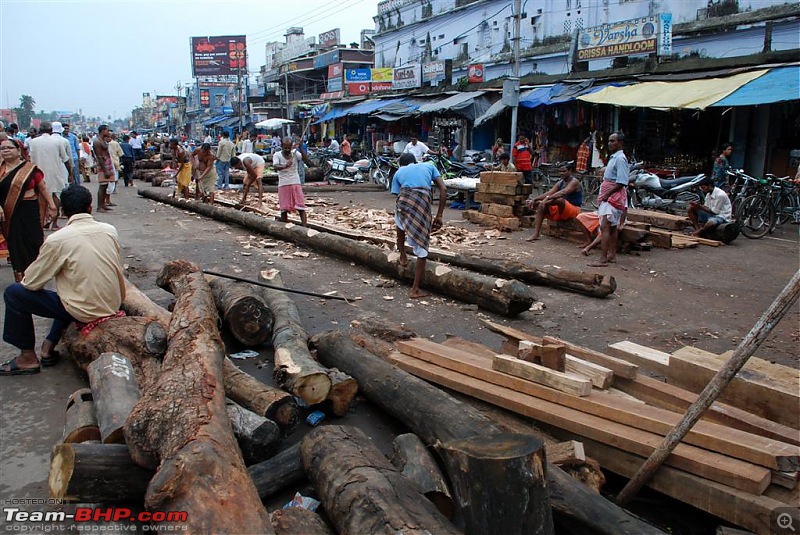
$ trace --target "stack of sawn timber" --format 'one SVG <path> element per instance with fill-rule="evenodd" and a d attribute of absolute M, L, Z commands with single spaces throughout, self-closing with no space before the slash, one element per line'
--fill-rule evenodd
<path fill-rule="evenodd" d="M 488 171 L 480 173 L 480 181 L 477 185 L 478 191 L 475 195 L 475 200 L 481 203 L 480 211 L 468 210 L 463 213 L 463 217 L 471 222 L 505 231 L 513 231 L 520 228 L 520 217 L 524 215 L 525 201 L 532 190 L 532 185 L 526 185 L 522 183 L 522 174 L 518 172 L 508 172 Z"/>
<path fill-rule="evenodd" d="M 460 348 L 419 339 L 398 342 L 392 360 L 399 367 L 422 378 L 545 423 L 558 438 L 581 440 L 587 453 L 608 470 L 630 478 L 676 424 L 721 362 L 720 356 L 694 359 L 699 351 L 688 347 L 673 354 L 654 358 L 641 346 L 615 344 L 606 354 L 550 337 L 541 338 L 501 325 L 485 322 L 489 328 L 507 337 L 499 357 L 493 349 Z M 768 533 L 775 508 L 800 505 L 797 476 L 800 465 L 800 433 L 798 429 L 798 371 L 780 367 L 781 378 L 764 379 L 758 387 L 750 385 L 769 365 L 755 360 L 734 383 L 743 383 L 724 399 L 736 406 L 716 402 L 662 466 L 649 484 L 654 489 L 756 533 Z M 661 373 L 671 369 L 669 376 L 688 390 L 641 375 L 637 365 L 654 360 L 659 364 L 650 368 Z M 539 358 L 540 366 L 514 357 L 519 356 L 531 361 L 531 349 L 543 357 L 551 350 L 552 358 Z M 558 348 L 564 348 L 564 358 L 560 358 Z M 561 371 L 546 366 L 563 367 Z"/>

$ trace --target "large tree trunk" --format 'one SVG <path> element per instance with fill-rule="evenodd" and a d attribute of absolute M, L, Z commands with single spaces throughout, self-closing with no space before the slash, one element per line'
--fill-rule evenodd
<path fill-rule="evenodd" d="M 296 402 L 291 394 L 277 388 L 267 385 L 238 368 L 227 356 L 223 363 L 223 373 L 226 392 L 229 398 L 251 411 L 278 424 L 286 435 L 290 433 L 299 423 L 300 418 Z"/>
<path fill-rule="evenodd" d="M 399 253 L 389 253 L 380 247 L 288 223 L 279 222 L 256 215 L 206 204 L 181 202 L 153 188 L 139 190 L 140 195 L 207 216 L 223 222 L 236 224 L 257 232 L 265 233 L 286 241 L 292 242 L 357 262 L 376 271 L 401 280 L 412 281 L 414 276 L 415 261 L 412 257 L 405 268 L 399 265 Z M 505 316 L 514 316 L 529 309 L 536 298 L 530 288 L 520 282 L 481 275 L 428 261 L 422 283 L 423 287 L 464 302 L 476 304 L 482 308 Z"/>
<path fill-rule="evenodd" d="M 123 444 L 105 444 L 84 443 L 80 444 L 58 444 L 52 449 L 49 478 L 50 498 L 82 503 L 141 503 L 153 472 L 134 463 L 131 457 L 127 446 Z"/>
<path fill-rule="evenodd" d="M 325 507 L 326 512 L 339 533 L 361 534 L 392 534 L 410 532 L 443 534 L 459 532 L 416 488 L 411 481 L 402 476 L 361 430 L 349 426 L 323 426 L 312 431 L 302 440 L 301 449 L 304 466 Z"/>
<path fill-rule="evenodd" d="M 308 349 L 308 336 L 302 325 L 299 312 L 296 306 L 286 293 L 279 290 L 263 287 L 262 291 L 264 298 L 274 315 L 275 319 L 272 341 L 274 348 L 274 366 L 273 375 L 275 383 L 310 405 L 320 403 L 328 397 L 332 383 L 327 370 L 313 359 Z M 283 282 L 278 270 L 268 270 L 260 273 L 260 279 L 274 286 L 283 287 Z"/>
<path fill-rule="evenodd" d="M 125 278 L 125 286 L 126 296 L 120 308 L 125 311 L 129 316 L 142 316 L 157 318 L 166 328 L 169 324 L 171 317 L 171 313 L 166 309 L 160 306 L 154 302 L 136 286 Z"/>
<path fill-rule="evenodd" d="M 217 314 L 210 289 L 198 266 L 186 261 L 179 260 L 167 264 L 157 276 L 158 285 L 176 295 L 177 300 L 169 328 L 169 345 L 157 384 L 144 392 L 127 422 L 125 434 L 133 459 L 140 465 L 158 469 L 149 486 L 144 504 L 148 509 L 188 511 L 187 527 L 190 532 L 239 533 L 248 532 L 272 533 L 266 512 L 245 467 L 226 412 L 222 373 L 224 349 L 217 327 Z"/>
<path fill-rule="evenodd" d="M 341 332 L 333 331 L 314 337 L 311 343 L 316 346 L 318 358 L 323 364 L 343 370 L 358 380 L 361 392 L 383 409 L 403 422 L 428 445 L 450 442 L 500 433 L 500 428 L 490 419 L 471 407 L 459 402 L 441 390 L 391 365 L 349 341 Z M 557 467 L 548 463 L 545 470 L 550 494 L 550 503 L 557 516 L 565 517 L 568 521 L 581 525 L 583 530 L 610 535 L 650 533 L 660 533 L 657 529 L 637 519 L 573 479 Z"/>
<path fill-rule="evenodd" d="M 98 422 L 103 443 L 124 443 L 124 436 L 123 429 L 126 421 L 140 397 L 140 391 L 131 362 L 127 358 L 115 353 L 104 353 L 87 367 L 87 371 L 94 398 L 94 403 Z"/>
<path fill-rule="evenodd" d="M 266 500 L 281 490 L 300 482 L 306 479 L 306 474 L 302 462 L 299 444 L 295 444 L 271 458 L 248 467 L 249 474 L 255 485 L 261 499 Z"/>
<path fill-rule="evenodd" d="M 206 275 L 208 280 L 219 312 L 223 320 L 224 324 L 237 341 L 248 347 L 255 347 L 266 343 L 272 337 L 273 321 L 273 316 L 272 312 L 250 285 L 222 278 Z"/>
<path fill-rule="evenodd" d="M 277 424 L 244 408 L 232 401 L 228 400 L 226 406 L 229 418 L 230 418 L 234 434 L 238 442 L 245 461 L 248 465 L 260 462 L 272 455 L 276 449 L 280 438 L 280 431 Z"/>
<path fill-rule="evenodd" d="M 278 509 L 270 514 L 270 518 L 271 524 L 277 535 L 335 535 L 334 531 L 328 526 L 319 514 L 302 508 L 292 507 L 285 509 Z"/>

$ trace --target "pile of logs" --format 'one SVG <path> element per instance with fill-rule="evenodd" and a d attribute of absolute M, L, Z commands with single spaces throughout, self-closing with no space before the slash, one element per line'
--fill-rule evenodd
<path fill-rule="evenodd" d="M 520 217 L 524 216 L 525 206 L 525 201 L 532 191 L 532 185 L 522 183 L 522 173 L 511 172 L 488 171 L 480 173 L 480 181 L 477 185 L 478 191 L 475 195 L 475 200 L 481 203 L 480 211 L 466 210 L 463 214 L 464 219 L 485 226 L 489 226 L 504 231 L 514 231 L 520 227 Z"/>

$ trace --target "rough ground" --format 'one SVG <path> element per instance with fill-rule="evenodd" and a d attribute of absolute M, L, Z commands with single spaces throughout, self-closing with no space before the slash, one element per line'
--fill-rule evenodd
<path fill-rule="evenodd" d="M 155 275 L 166 261 L 183 257 L 208 268 L 255 279 L 265 267 L 281 269 L 286 286 L 321 293 L 333 291 L 354 299 L 347 303 L 293 295 L 309 333 L 347 328 L 349 321 L 368 311 L 407 325 L 422 335 L 441 342 L 450 333 L 498 348 L 502 338 L 482 327 L 479 319 L 485 317 L 537 335 L 552 334 L 599 350 L 616 341 L 629 340 L 667 351 L 689 344 L 718 353 L 734 348 L 798 268 L 798 226 L 794 226 L 761 240 L 738 239 L 729 247 L 646 251 L 636 256 L 621 256 L 618 265 L 607 269 L 617 277 L 618 292 L 609 299 L 601 300 L 541 287 L 534 290 L 546 308 L 508 320 L 437 295 L 421 300 L 408 300 L 409 283 L 387 280 L 367 268 L 252 233 L 139 197 L 135 188 L 123 188 L 113 197 L 119 208 L 98 218 L 115 225 L 120 233 L 123 259 L 130 280 L 163 306 L 169 304 L 171 296 L 155 286 Z M 0 379 L 0 501 L 28 498 L 46 498 L 50 447 L 61 438 L 66 397 L 87 384 L 71 363 L 64 362 L 36 376 Z M 568 269 L 590 269 L 574 244 L 545 237 L 534 244 L 525 241 L 529 229 L 462 246 L 469 251 L 486 257 L 513 258 L 541 266 L 557 266 Z M 797 307 L 779 324 L 758 354 L 764 358 L 795 367 L 799 367 L 800 315 Z M 716 522 L 705 515 L 673 514 L 681 505 L 644 493 L 637 506 L 645 513 L 667 508 L 661 519 L 675 533 L 712 533 Z M 328 187 L 306 187 L 307 196 L 331 199 L 343 206 L 393 210 L 393 197 L 385 192 L 337 192 Z M 361 401 L 347 418 L 348 423 L 367 427 L 385 453 L 392 447 L 384 439 L 403 428 Z M 257 367 L 272 357 L 265 347 L 258 359 L 252 359 L 244 365 L 251 373 L 267 378 L 269 369 Z M 446 209 L 445 224 L 481 232 L 480 228 L 462 221 L 459 211 Z M 0 284 L 3 288 L 13 281 L 10 266 L 1 265 Z M 13 356 L 12 347 L 0 343 L 3 359 Z M 42 337 L 47 324 L 41 320 L 36 323 Z M 230 353 L 241 349 L 230 344 Z M 337 208 L 316 207 L 317 211 Z M 685 516 L 692 521 L 674 520 Z"/>

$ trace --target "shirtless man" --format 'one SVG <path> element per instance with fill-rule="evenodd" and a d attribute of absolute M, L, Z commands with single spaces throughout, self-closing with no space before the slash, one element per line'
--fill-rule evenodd
<path fill-rule="evenodd" d="M 198 167 L 197 180 L 196 185 L 197 191 L 203 195 L 203 201 L 213 205 L 214 201 L 214 195 L 217 178 L 215 167 L 215 162 L 216 158 L 211 150 L 211 146 L 207 143 L 203 143 L 199 149 L 192 155 L 197 157 Z"/>
<path fill-rule="evenodd" d="M 243 188 L 243 195 L 240 203 L 244 205 L 251 186 L 255 185 L 258 192 L 258 208 L 262 208 L 263 194 L 263 182 L 262 178 L 266 163 L 264 158 L 257 154 L 253 153 L 243 153 L 231 159 L 231 167 L 237 169 L 246 171 L 247 175 L 244 179 Z"/>
<path fill-rule="evenodd" d="M 98 129 L 98 135 L 93 144 L 93 150 L 95 157 L 97 168 L 97 174 L 99 186 L 97 197 L 97 208 L 98 212 L 106 212 L 112 210 L 109 206 L 111 201 L 110 196 L 108 192 L 109 184 L 115 182 L 115 173 L 114 164 L 110 154 L 108 144 L 111 139 L 111 133 L 107 125 L 101 125 Z"/>

